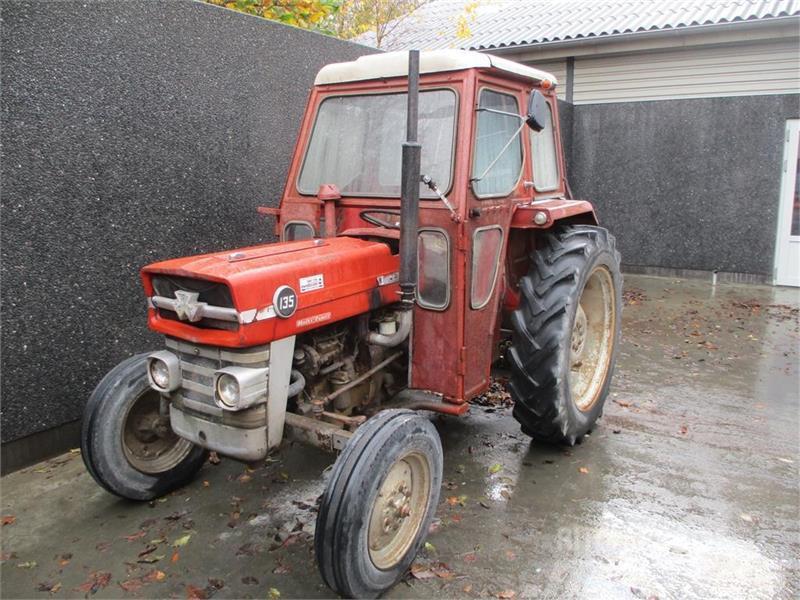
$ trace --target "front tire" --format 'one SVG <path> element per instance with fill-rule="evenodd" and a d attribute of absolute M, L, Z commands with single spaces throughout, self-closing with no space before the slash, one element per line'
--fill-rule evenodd
<path fill-rule="evenodd" d="M 603 228 L 583 225 L 561 227 L 547 232 L 540 247 L 533 251 L 529 273 L 520 280 L 521 304 L 512 315 L 512 343 L 508 353 L 511 372 L 509 390 L 515 402 L 513 413 L 525 433 L 539 440 L 572 445 L 590 431 L 602 412 L 614 370 L 621 329 L 622 282 L 619 254 L 616 250 L 614 237 Z"/>
<path fill-rule="evenodd" d="M 437 506 L 442 477 L 443 454 L 438 433 L 428 420 L 410 410 L 384 410 L 369 420 L 358 429 L 338 458 L 322 498 L 315 531 L 315 548 L 318 565 L 325 583 L 338 594 L 353 598 L 375 597 L 391 587 L 404 575 L 425 539 Z"/>
<path fill-rule="evenodd" d="M 81 437 L 82 456 L 87 469 L 97 483 L 113 494 L 132 500 L 149 500 L 167 493 L 189 482 L 207 459 L 205 450 L 178 436 L 170 430 L 168 425 L 158 420 L 160 395 L 150 387 L 146 373 L 146 354 L 139 354 L 120 363 L 103 378 L 91 395 L 85 409 Z"/>

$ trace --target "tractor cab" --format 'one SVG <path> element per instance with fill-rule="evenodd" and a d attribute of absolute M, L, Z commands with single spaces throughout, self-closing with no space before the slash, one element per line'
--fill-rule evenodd
<path fill-rule="evenodd" d="M 490 366 L 497 356 L 502 308 L 515 306 L 515 260 L 528 256 L 530 236 L 517 234 L 517 230 L 551 227 L 555 218 L 571 217 L 581 222 L 596 223 L 590 203 L 570 200 L 559 133 L 556 77 L 546 72 L 486 54 L 457 50 L 421 52 L 419 65 L 418 140 L 421 147 L 417 249 L 417 282 L 412 341 L 411 387 L 436 393 L 459 405 L 488 388 Z M 354 61 L 325 66 L 316 77 L 277 217 L 276 231 L 284 241 L 313 237 L 348 236 L 384 240 L 397 251 L 397 233 L 400 227 L 402 145 L 406 135 L 408 95 L 408 52 L 367 55 Z"/>

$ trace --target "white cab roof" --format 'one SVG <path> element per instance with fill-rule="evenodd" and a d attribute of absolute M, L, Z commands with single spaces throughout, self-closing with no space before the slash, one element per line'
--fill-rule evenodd
<path fill-rule="evenodd" d="M 493 68 L 535 81 L 550 80 L 555 86 L 558 80 L 550 73 L 485 53 L 463 50 L 447 49 L 420 52 L 420 74 L 451 71 L 473 68 Z M 398 77 L 406 77 L 408 73 L 408 51 L 380 53 L 363 56 L 354 61 L 330 64 L 322 68 L 316 76 L 315 85 L 326 85 L 347 82 Z"/>

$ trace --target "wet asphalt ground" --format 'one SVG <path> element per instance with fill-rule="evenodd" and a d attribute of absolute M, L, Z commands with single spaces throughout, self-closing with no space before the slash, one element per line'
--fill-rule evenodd
<path fill-rule="evenodd" d="M 435 418 L 445 449 L 445 475 L 435 527 L 407 578 L 386 595 L 391 598 L 796 598 L 800 593 L 800 367 L 798 360 L 800 294 L 797 290 L 632 276 L 626 278 L 623 343 L 612 391 L 597 429 L 580 445 L 569 449 L 532 445 L 520 431 L 500 393 L 490 395 L 487 406 L 473 406 L 467 418 Z M 3 598 L 94 597 L 257 598 L 331 597 L 315 569 L 312 540 L 316 500 L 324 486 L 321 475 L 333 458 L 313 448 L 289 446 L 253 470 L 233 461 L 206 464 L 193 484 L 155 502 L 138 504 L 120 500 L 101 490 L 86 472 L 76 451 L 2 478 L 2 558 L 0 592 Z"/>

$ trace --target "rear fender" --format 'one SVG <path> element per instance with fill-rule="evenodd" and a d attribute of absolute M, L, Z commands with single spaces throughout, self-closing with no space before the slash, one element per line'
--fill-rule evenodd
<path fill-rule="evenodd" d="M 548 229 L 559 223 L 572 223 L 594 225 L 599 225 L 593 206 L 590 202 L 583 200 L 547 199 L 516 206 L 511 222 L 511 229 Z"/>

